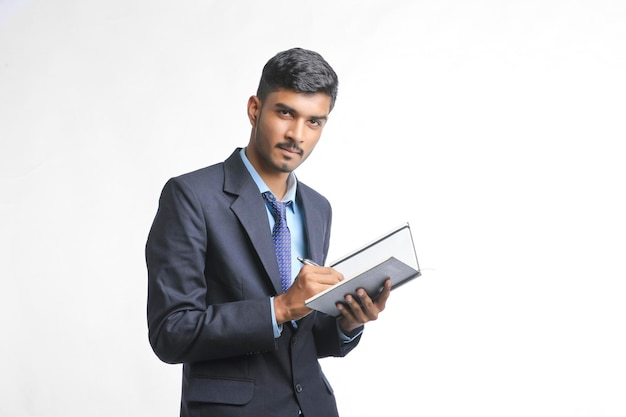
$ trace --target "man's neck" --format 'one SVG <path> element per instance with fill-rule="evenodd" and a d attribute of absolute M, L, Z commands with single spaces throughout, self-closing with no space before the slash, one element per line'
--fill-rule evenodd
<path fill-rule="evenodd" d="M 288 182 L 290 174 L 289 172 L 285 172 L 269 171 L 265 170 L 263 165 L 257 159 L 255 155 L 250 153 L 246 147 L 245 152 L 249 161 L 263 181 L 278 200 L 282 200 L 286 193 L 288 188 Z"/>
<path fill-rule="evenodd" d="M 283 199 L 287 191 L 288 184 L 289 172 L 282 175 L 267 176 L 260 173 L 260 175 L 263 180 L 269 188 L 276 198 L 279 201 Z"/>

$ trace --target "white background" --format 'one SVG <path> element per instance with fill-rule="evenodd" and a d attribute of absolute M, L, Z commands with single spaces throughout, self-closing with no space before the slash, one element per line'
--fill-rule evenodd
<path fill-rule="evenodd" d="M 394 293 L 381 319 L 369 325 L 358 349 L 345 358 L 322 360 L 344 416 L 626 416 L 626 371 L 625 234 L 626 2 L 601 0 L 275 1 L 252 2 L 112 0 L 0 0 L 0 417 L 43 416 L 169 417 L 178 415 L 181 367 L 160 363 L 148 346 L 145 315 L 146 277 L 143 249 L 162 185 L 170 177 L 220 161 L 248 141 L 247 98 L 255 92 L 262 66 L 274 53 L 297 45 L 319 51 L 341 77 L 339 98 L 318 148 L 297 175 L 329 198 L 335 210 L 331 260 L 407 220 L 412 226 L 423 276 Z"/>

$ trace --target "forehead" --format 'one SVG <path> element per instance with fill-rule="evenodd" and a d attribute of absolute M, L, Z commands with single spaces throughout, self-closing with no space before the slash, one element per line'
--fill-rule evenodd
<path fill-rule="evenodd" d="M 324 93 L 304 93 L 287 90 L 278 90 L 268 94 L 263 102 L 263 106 L 272 108 L 287 107 L 302 115 L 328 116 L 330 112 L 331 97 Z"/>

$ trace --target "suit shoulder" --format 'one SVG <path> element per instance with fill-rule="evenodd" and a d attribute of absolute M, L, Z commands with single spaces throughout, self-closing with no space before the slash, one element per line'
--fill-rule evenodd
<path fill-rule="evenodd" d="M 195 189 L 197 187 L 205 188 L 209 185 L 216 185 L 223 186 L 227 170 L 234 174 L 241 170 L 238 167 L 238 162 L 242 167 L 243 165 L 238 155 L 240 148 L 237 148 L 225 161 L 216 163 L 196 170 L 173 177 L 167 182 L 172 182 L 186 185 Z"/>
<path fill-rule="evenodd" d="M 164 201 L 186 199 L 191 198 L 205 200 L 210 195 L 223 186 L 224 176 L 222 167 L 223 163 L 218 163 L 213 165 L 172 177 L 166 182 L 162 189 L 161 196 Z"/>
<path fill-rule="evenodd" d="M 215 164 L 189 172 L 176 176 L 170 179 L 170 181 L 179 182 L 185 183 L 189 185 L 198 184 L 198 183 L 205 184 L 209 181 L 214 181 L 223 178 L 224 175 L 223 162 L 220 162 Z"/>

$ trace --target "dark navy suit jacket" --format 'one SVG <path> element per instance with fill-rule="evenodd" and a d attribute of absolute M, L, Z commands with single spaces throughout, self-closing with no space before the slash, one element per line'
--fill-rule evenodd
<path fill-rule="evenodd" d="M 335 319 L 316 311 L 302 319 L 296 329 L 286 323 L 279 339 L 274 338 L 269 298 L 281 291 L 279 272 L 264 202 L 257 186 L 242 162 L 238 149 L 224 162 L 171 179 L 163 188 L 157 213 L 146 244 L 146 258 L 148 270 L 148 322 L 150 343 L 157 356 L 166 363 L 183 363 L 181 416 L 221 416 L 296 417 L 300 409 L 306 417 L 337 417 L 334 394 L 319 365 L 318 358 L 345 355 L 358 344 L 359 338 L 346 345 L 340 338 Z M 321 264 L 325 262 L 329 246 L 332 208 L 326 198 L 299 182 L 296 199 L 303 210 L 309 258 Z"/>

